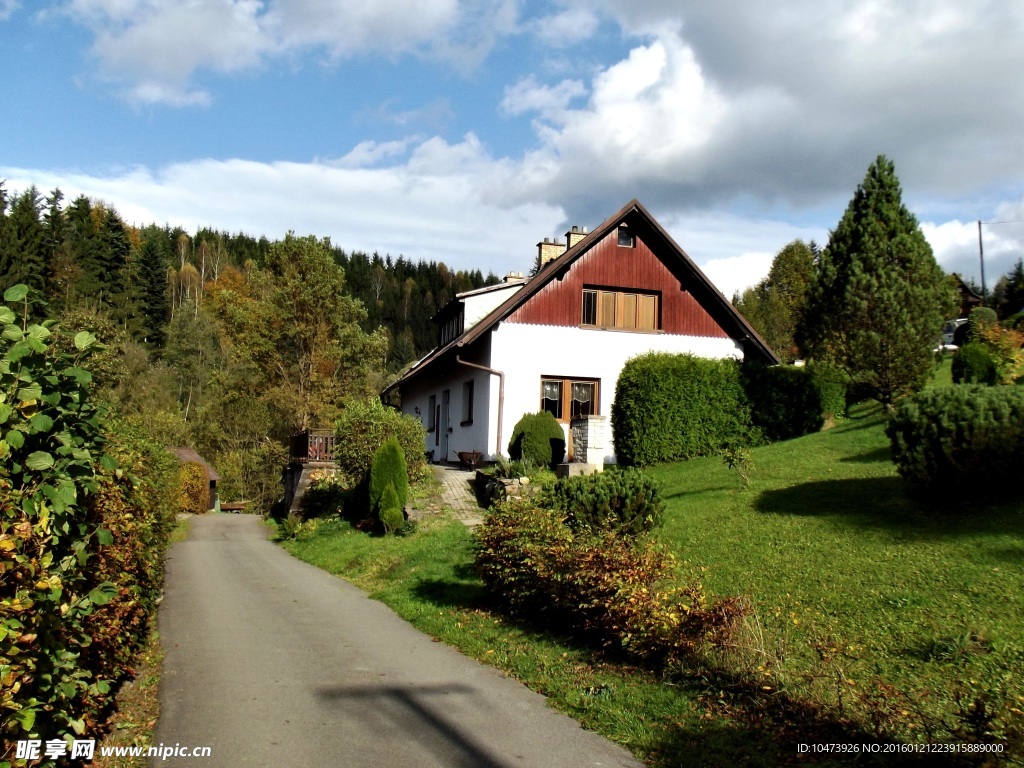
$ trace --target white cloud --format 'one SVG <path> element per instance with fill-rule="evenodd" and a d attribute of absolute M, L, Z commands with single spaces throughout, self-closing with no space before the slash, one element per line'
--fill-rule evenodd
<path fill-rule="evenodd" d="M 566 47 L 580 43 L 592 37 L 597 30 L 600 22 L 598 15 L 591 9 L 577 6 L 566 9 L 558 13 L 536 19 L 529 25 L 532 32 L 547 45 L 557 47 Z"/>
<path fill-rule="evenodd" d="M 375 142 L 367 140 L 360 143 L 343 157 L 329 163 L 332 167 L 349 169 L 366 168 L 376 165 L 385 159 L 401 155 L 407 151 L 408 141 Z"/>
<path fill-rule="evenodd" d="M 565 80 L 554 86 L 539 85 L 532 75 L 506 88 L 500 107 L 504 114 L 514 116 L 529 112 L 537 112 L 545 119 L 552 120 L 563 116 L 572 100 L 587 94 L 587 89 L 579 80 Z"/>
<path fill-rule="evenodd" d="M 1000 205 L 993 219 L 983 220 L 981 227 L 981 244 L 979 248 L 979 230 L 977 221 L 952 220 L 940 223 L 922 222 L 921 228 L 932 247 L 937 261 L 947 272 L 956 272 L 981 284 L 981 257 L 984 252 L 985 285 L 990 292 L 999 278 L 1008 272 L 1018 260 L 1024 257 L 1024 199 Z"/>
<path fill-rule="evenodd" d="M 4 21 L 9 18 L 20 5 L 19 0 L 0 0 L 0 21 Z"/>
<path fill-rule="evenodd" d="M 342 167 L 320 163 L 262 163 L 240 160 L 203 160 L 173 165 L 156 172 L 143 168 L 108 173 L 56 172 L 5 167 L 0 169 L 8 190 L 23 190 L 33 183 L 45 191 L 60 186 L 68 200 L 83 194 L 112 204 L 128 222 L 142 225 L 153 222 L 182 226 L 190 230 L 205 226 L 280 239 L 287 231 L 328 237 L 342 248 L 447 262 L 450 266 L 500 273 L 530 269 L 538 236 L 564 226 L 565 214 L 560 208 L 533 202 L 507 208 L 482 201 L 476 186 L 477 175 L 460 170 L 458 165 L 484 161 L 479 147 L 469 138 L 465 144 L 445 146 L 437 142 L 419 146 L 415 172 L 411 163 L 384 168 Z M 349 155 L 373 154 L 374 148 L 360 146 Z M 444 157 L 455 160 L 455 166 L 445 167 Z"/>
<path fill-rule="evenodd" d="M 60 12 L 94 32 L 92 51 L 100 65 L 101 75 L 110 81 L 129 84 L 122 92 L 150 103 L 165 95 L 165 102 L 174 107 L 195 103 L 194 95 L 204 92 L 190 85 L 197 74 L 206 71 L 228 73 L 255 69 L 278 57 L 296 57 L 311 52 L 324 51 L 331 60 L 367 53 L 393 58 L 408 54 L 435 55 L 468 67 L 485 56 L 497 37 L 516 30 L 517 8 L 516 0 L 485 0 L 481 3 L 460 5 L 459 0 L 354 0 L 342 3 L 317 0 L 72 0 L 59 6 Z"/>

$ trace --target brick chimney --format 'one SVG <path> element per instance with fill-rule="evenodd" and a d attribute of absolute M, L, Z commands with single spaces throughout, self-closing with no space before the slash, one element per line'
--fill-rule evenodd
<path fill-rule="evenodd" d="M 540 263 L 542 267 L 565 252 L 566 246 L 557 240 L 553 242 L 549 238 L 545 238 L 543 241 L 537 244 Z"/>
<path fill-rule="evenodd" d="M 579 242 L 587 236 L 587 227 L 580 227 L 573 225 L 569 231 L 565 234 L 567 243 L 566 250 L 573 248 Z"/>

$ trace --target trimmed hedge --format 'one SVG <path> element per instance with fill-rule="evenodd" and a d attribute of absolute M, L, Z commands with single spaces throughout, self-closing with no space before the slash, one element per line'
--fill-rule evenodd
<path fill-rule="evenodd" d="M 965 344 L 959 349 L 953 359 L 951 367 L 952 378 L 954 383 L 996 385 L 998 376 L 996 362 L 988 347 L 982 343 L 973 341 Z"/>
<path fill-rule="evenodd" d="M 565 434 L 561 426 L 552 414 L 545 412 L 526 414 L 515 425 L 508 448 L 510 458 L 514 460 L 527 460 L 538 466 L 553 467 L 563 461 L 565 454 Z"/>
<path fill-rule="evenodd" d="M 565 514 L 565 523 L 573 530 L 608 531 L 631 536 L 649 532 L 663 523 L 664 503 L 654 482 L 647 476 L 634 468 L 620 471 L 608 471 L 561 479 L 544 495 L 544 503 Z"/>
<path fill-rule="evenodd" d="M 748 363 L 742 367 L 744 388 L 751 405 L 752 421 L 770 441 L 785 440 L 820 431 L 824 423 L 822 390 L 813 373 L 805 367 L 785 366 L 769 366 L 757 363 Z"/>
<path fill-rule="evenodd" d="M 714 360 L 664 353 L 649 353 L 628 360 L 619 376 L 611 416 L 616 453 L 620 463 L 639 466 L 717 454 L 726 446 L 758 443 L 762 438 L 752 424 L 750 403 L 744 390 L 739 363 L 731 360 Z"/>
<path fill-rule="evenodd" d="M 961 498 L 981 496 L 1023 496 L 1024 489 L 1019 476 L 1024 463 L 1024 389 L 1009 386 L 955 385 L 925 391 L 904 400 L 896 410 L 886 429 L 891 442 L 894 461 L 901 476 L 920 489 L 944 498 Z"/>

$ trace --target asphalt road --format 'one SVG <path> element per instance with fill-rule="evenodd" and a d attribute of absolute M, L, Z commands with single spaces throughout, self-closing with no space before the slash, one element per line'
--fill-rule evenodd
<path fill-rule="evenodd" d="M 548 707 L 543 696 L 415 630 L 387 608 L 348 583 L 295 559 L 269 541 L 259 520 L 245 515 L 213 515 L 193 519 L 190 539 L 172 546 L 168 559 L 165 597 L 159 612 L 159 628 L 166 655 L 160 692 L 161 710 L 155 741 L 167 747 L 211 747 L 211 757 L 150 758 L 151 766 L 308 768 L 313 766 L 499 768 L 525 767 L 641 766 L 629 753 Z"/>

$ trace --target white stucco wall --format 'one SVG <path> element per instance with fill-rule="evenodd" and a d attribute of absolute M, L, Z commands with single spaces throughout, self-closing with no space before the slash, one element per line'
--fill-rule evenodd
<path fill-rule="evenodd" d="M 731 339 L 612 331 L 553 326 L 501 323 L 491 334 L 491 367 L 506 372 L 503 429 L 504 453 L 513 428 L 523 414 L 540 410 L 540 384 L 542 377 L 600 379 L 598 415 L 610 416 L 618 376 L 627 359 L 649 351 L 692 354 L 700 357 L 743 359 L 742 347 Z M 496 424 L 489 424 L 491 432 L 486 443 L 490 452 L 496 442 Z M 610 428 L 606 461 L 612 464 L 615 460 Z M 495 413 L 497 408 L 497 386 L 490 392 Z"/>
<path fill-rule="evenodd" d="M 483 340 L 473 360 L 505 373 L 504 406 L 501 433 L 501 453 L 507 456 L 507 446 L 514 426 L 524 414 L 540 410 L 540 382 L 543 377 L 600 379 L 598 415 L 610 416 L 618 375 L 628 358 L 650 351 L 693 354 L 701 357 L 743 359 L 741 346 L 730 339 L 608 331 L 552 326 L 500 323 L 487 339 Z M 402 412 L 419 417 L 426 428 L 430 424 L 429 397 L 434 395 L 438 404 L 442 404 L 444 389 L 450 391 L 448 450 L 445 456 L 443 431 L 437 446 L 432 432 L 427 433 L 425 450 L 434 452 L 434 460 L 457 461 L 457 452 L 477 450 L 493 461 L 498 447 L 497 417 L 499 394 L 498 376 L 453 363 L 446 369 L 422 376 L 402 389 Z M 474 380 L 474 403 L 472 424 L 462 424 L 463 404 L 463 381 Z M 605 462 L 614 463 L 615 457 L 610 428 Z"/>

